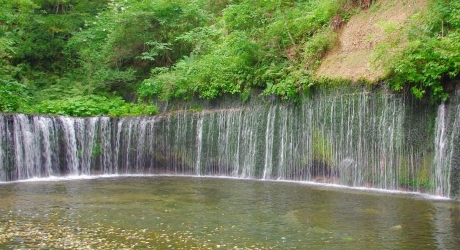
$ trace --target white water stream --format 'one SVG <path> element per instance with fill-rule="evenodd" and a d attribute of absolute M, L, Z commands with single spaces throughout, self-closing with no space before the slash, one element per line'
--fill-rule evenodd
<path fill-rule="evenodd" d="M 0 115 L 0 181 L 19 180 L 57 175 L 140 174 L 162 174 L 209 175 L 245 178 L 311 181 L 334 183 L 358 187 L 369 187 L 393 190 L 421 191 L 450 198 L 452 190 L 458 190 L 458 185 L 451 182 L 456 175 L 451 166 L 457 164 L 460 118 L 460 107 L 453 105 L 440 105 L 437 114 L 432 115 L 428 110 L 414 108 L 414 104 L 399 96 L 355 93 L 315 98 L 300 105 L 286 106 L 279 104 L 252 106 L 230 109 L 210 110 L 197 113 L 182 111 L 156 117 L 110 118 L 105 117 L 77 118 L 46 116 Z M 430 131 L 433 116 L 437 117 L 434 128 Z"/>

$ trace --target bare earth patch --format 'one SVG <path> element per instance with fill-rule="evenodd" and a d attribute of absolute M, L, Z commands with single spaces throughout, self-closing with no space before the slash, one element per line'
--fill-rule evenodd
<path fill-rule="evenodd" d="M 316 77 L 339 78 L 343 78 L 355 81 L 359 79 L 365 79 L 372 82 L 384 77 L 384 72 L 380 69 L 376 69 L 371 62 L 375 46 L 384 40 L 386 35 L 381 23 L 405 24 L 410 16 L 424 9 L 426 0 L 378 0 L 370 9 L 362 11 L 353 17 L 337 31 L 339 39 L 337 44 L 323 59 L 321 64 L 316 73 Z"/>

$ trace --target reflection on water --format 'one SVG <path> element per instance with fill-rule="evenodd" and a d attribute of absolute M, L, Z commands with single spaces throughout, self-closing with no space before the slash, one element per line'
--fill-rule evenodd
<path fill-rule="evenodd" d="M 213 249 L 217 248 L 284 249 L 295 248 L 326 249 L 460 249 L 460 203 L 443 200 L 428 200 L 415 195 L 378 193 L 303 185 L 296 183 L 254 181 L 245 180 L 177 177 L 121 177 L 68 181 L 12 183 L 0 185 L 0 248 L 80 248 L 87 247 L 103 249 L 112 248 L 138 248 Z"/>

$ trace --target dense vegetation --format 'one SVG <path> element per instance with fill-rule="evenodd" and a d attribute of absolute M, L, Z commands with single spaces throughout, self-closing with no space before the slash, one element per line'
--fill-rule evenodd
<path fill-rule="evenodd" d="M 460 0 L 435 0 L 430 2 L 429 7 L 426 13 L 421 13 L 412 17 L 409 23 L 408 27 L 397 27 L 391 26 L 387 27 L 387 31 L 391 33 L 387 42 L 380 45 L 380 53 L 378 53 L 377 58 L 389 72 L 388 81 L 391 86 L 394 90 L 399 91 L 406 89 L 411 91 L 416 97 L 421 98 L 427 95 L 434 101 L 446 100 L 449 96 L 445 88 L 446 82 L 459 76 L 460 68 Z"/>
<path fill-rule="evenodd" d="M 187 99 L 194 97 L 212 99 L 227 94 L 238 94 L 245 100 L 253 88 L 259 89 L 265 95 L 275 95 L 295 102 L 313 87 L 324 83 L 313 77 L 323 55 L 336 43 L 336 35 L 330 21 L 338 17 L 344 21 L 373 1 L 341 0 L 157 0 L 0 0 L 0 112 L 50 113 L 77 116 L 86 116 L 102 114 L 117 116 L 157 113 L 157 109 L 150 104 L 152 100 Z M 428 14 L 413 17 L 409 27 L 389 29 L 403 39 L 395 39 L 381 45 L 381 51 L 393 51 L 393 53 L 382 53 L 375 58 L 388 71 L 388 82 L 396 91 L 410 89 L 419 99 L 427 94 L 435 100 L 448 98 L 442 86 L 446 80 L 458 77 L 460 68 L 460 1 L 432 0 Z M 401 46 L 402 41 L 410 41 Z"/>

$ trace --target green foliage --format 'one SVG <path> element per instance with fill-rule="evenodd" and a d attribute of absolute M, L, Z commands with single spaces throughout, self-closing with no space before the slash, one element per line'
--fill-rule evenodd
<path fill-rule="evenodd" d="M 312 74 L 321 57 L 333 44 L 335 35 L 329 28 L 329 21 L 347 1 L 322 0 L 286 1 L 273 0 L 259 1 L 257 6 L 250 0 L 233 1 L 225 0 L 214 1 L 166 0 L 143 1 L 135 0 L 116 1 L 112 0 L 85 1 L 69 0 L 62 1 L 36 0 L 22 0 L 20 11 L 15 12 L 17 5 L 5 2 L 0 18 L 14 22 L 3 25 L 8 32 L 0 41 L 0 55 L 10 63 L 5 67 L 21 69 L 12 79 L 34 91 L 31 97 L 39 105 L 38 112 L 60 113 L 68 115 L 88 115 L 108 113 L 107 108 L 95 108 L 90 100 L 79 100 L 81 96 L 120 96 L 131 100 L 138 99 L 146 101 L 154 99 L 189 98 L 196 96 L 207 99 L 213 99 L 225 94 L 240 94 L 243 100 L 247 99 L 252 88 L 261 88 L 266 95 L 278 95 L 285 99 L 296 100 L 314 84 Z M 19 32 L 10 32 L 19 27 Z"/>
<path fill-rule="evenodd" d="M 17 82 L 13 80 L 6 80 L 0 79 L 0 112 L 15 112 L 19 110 L 26 105 L 29 101 L 27 90 L 26 86 Z"/>
<path fill-rule="evenodd" d="M 125 96 L 131 95 L 134 91 L 136 84 L 148 75 L 152 68 L 163 67 L 169 67 L 185 55 L 189 54 L 192 48 L 187 40 L 183 39 L 185 34 L 207 22 L 208 18 L 207 14 L 201 10 L 195 2 L 179 0 L 171 1 L 160 0 L 154 1 L 132 1 L 110 2 L 109 8 L 97 15 L 95 19 L 86 22 L 83 30 L 74 34 L 66 49 L 67 53 L 77 58 L 73 61 L 81 68 L 84 75 L 81 80 L 94 87 L 95 91 L 117 92 Z"/>
<path fill-rule="evenodd" d="M 152 70 L 150 78 L 143 81 L 137 89 L 140 96 L 144 98 L 156 96 L 163 99 L 176 98 L 189 98 L 194 95 L 207 99 L 215 98 L 225 94 L 240 94 L 244 100 L 249 88 L 262 88 L 266 95 L 278 95 L 285 99 L 298 100 L 303 92 L 307 91 L 313 85 L 312 72 L 319 64 L 319 59 L 335 42 L 335 35 L 328 26 L 330 18 L 341 8 L 343 1 L 281 1 L 273 0 L 263 1 L 254 9 L 254 1 L 245 0 L 234 2 L 223 9 L 221 18 L 212 25 L 205 28 L 201 27 L 193 29 L 194 33 L 184 33 L 178 40 L 190 42 L 193 48 L 191 54 L 178 61 L 171 67 Z"/>
<path fill-rule="evenodd" d="M 445 77 L 451 79 L 458 75 L 460 68 L 460 37 L 458 33 L 454 32 L 449 34 L 445 37 L 438 39 L 430 39 L 426 41 L 411 41 L 406 49 L 402 54 L 404 58 L 394 63 L 393 67 L 395 75 L 391 84 L 395 90 L 401 90 L 406 82 L 410 84 L 412 93 L 418 98 L 422 98 L 428 91 L 434 100 L 447 100 L 448 94 L 443 91 L 442 78 Z"/>
<path fill-rule="evenodd" d="M 456 1 L 452 1 L 434 0 L 428 13 L 424 15 L 418 15 L 413 17 L 409 26 L 405 29 L 407 42 L 401 39 L 393 39 L 381 45 L 377 58 L 388 71 L 390 75 L 389 83 L 394 90 L 399 91 L 409 88 L 414 95 L 419 99 L 427 95 L 434 101 L 445 100 L 450 96 L 444 91 L 443 83 L 458 76 L 460 71 L 460 13 L 460 2 Z M 399 34 L 399 36 L 392 35 L 391 37 L 403 37 L 404 33 L 398 32 L 395 28 L 390 26 L 387 30 L 393 34 Z"/>
<path fill-rule="evenodd" d="M 196 97 L 210 99 L 229 94 L 238 94 L 245 101 L 253 89 L 260 89 L 264 95 L 275 95 L 286 100 L 297 101 L 315 85 L 325 85 L 313 75 L 326 52 L 336 44 L 337 34 L 329 27 L 332 17 L 341 16 L 346 20 L 358 12 L 361 1 L 341 0 L 303 0 L 299 1 L 205 0 L 24 0 L 14 1 L 0 0 L 0 111 L 15 112 L 38 112 L 79 116 L 106 114 L 115 116 L 155 112 L 147 106 L 130 104 L 123 100 L 151 101 L 155 99 L 176 99 Z M 434 100 L 447 99 L 442 83 L 459 75 L 460 2 L 456 1 L 433 0 L 428 14 L 413 17 L 409 25 L 397 27 L 390 23 L 381 24 L 393 38 L 380 46 L 380 53 L 377 59 L 388 71 L 390 85 L 395 90 L 411 90 L 418 98 L 430 94 Z"/>
<path fill-rule="evenodd" d="M 162 68 L 157 68 L 152 71 L 152 77 L 142 83 L 138 90 L 141 97 L 145 97 L 151 94 L 156 94 L 164 99 L 173 98 L 188 98 L 197 93 L 201 98 L 212 99 L 227 93 L 233 94 L 241 92 L 251 73 L 252 66 L 257 60 L 257 48 L 255 44 L 251 42 L 244 32 L 236 32 L 231 34 L 215 48 L 211 53 L 204 55 L 198 55 L 192 54 L 175 64 L 172 69 Z"/>
<path fill-rule="evenodd" d="M 264 92 L 265 95 L 276 95 L 281 97 L 286 100 L 299 101 L 302 93 L 308 91 L 309 87 L 313 86 L 315 82 L 308 73 L 308 72 L 303 69 L 298 69 L 290 67 L 285 68 L 286 73 L 286 77 L 284 77 L 279 81 L 275 84 L 268 84 Z"/>
<path fill-rule="evenodd" d="M 27 84 L 27 79 L 23 76 L 25 65 L 21 63 L 14 63 L 16 55 L 21 52 L 20 45 L 26 32 L 22 27 L 30 20 L 30 15 L 37 6 L 30 0 L 14 1 L 0 0 L 0 112 L 18 112 L 21 108 L 26 107 L 30 100 L 30 93 Z"/>
<path fill-rule="evenodd" d="M 338 39 L 337 34 L 328 28 L 323 28 L 310 39 L 305 43 L 304 55 L 305 59 L 306 68 L 310 70 L 314 70 L 320 65 L 322 57 L 324 56 L 326 52 L 333 48 L 336 44 Z"/>
<path fill-rule="evenodd" d="M 138 105 L 126 102 L 120 98 L 109 98 L 101 96 L 91 95 L 89 96 L 79 96 L 66 99 L 56 100 L 48 100 L 41 103 L 36 108 L 39 113 L 53 114 L 70 116 L 83 117 L 100 115 L 119 116 L 151 115 L 154 115 L 158 113 L 157 107 L 150 105 Z"/>

